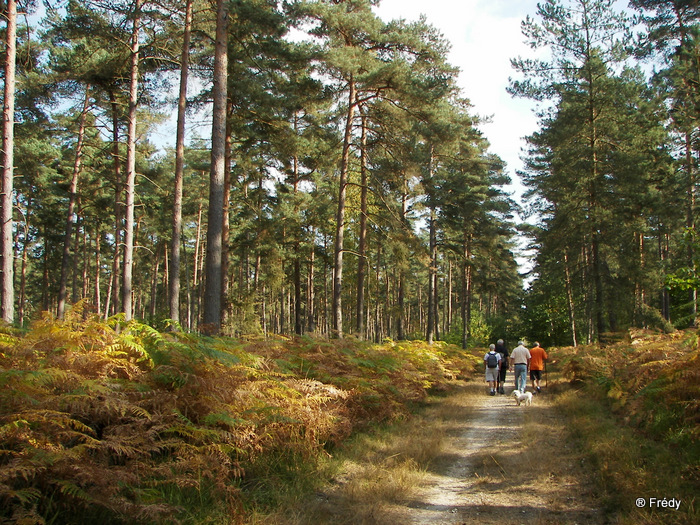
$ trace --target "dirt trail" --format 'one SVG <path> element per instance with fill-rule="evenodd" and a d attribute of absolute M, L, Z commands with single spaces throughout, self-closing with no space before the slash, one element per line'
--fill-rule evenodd
<path fill-rule="evenodd" d="M 508 396 L 488 396 L 482 383 L 473 382 L 464 386 L 465 394 L 454 398 L 465 407 L 454 420 L 444 422 L 447 426 L 445 448 L 431 466 L 430 471 L 411 501 L 403 505 L 393 505 L 389 511 L 395 523 L 430 524 L 459 524 L 470 523 L 507 525 L 512 524 L 573 524 L 588 525 L 605 523 L 605 517 L 596 500 L 595 491 L 588 480 L 586 465 L 572 447 L 566 443 L 565 423 L 561 415 L 552 409 L 546 394 L 535 396 L 532 407 L 516 406 L 514 399 Z"/>

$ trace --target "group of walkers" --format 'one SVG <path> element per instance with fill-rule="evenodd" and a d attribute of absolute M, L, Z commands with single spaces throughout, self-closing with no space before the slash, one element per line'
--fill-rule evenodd
<path fill-rule="evenodd" d="M 530 350 L 526 347 L 523 341 L 518 341 L 518 346 L 509 353 L 503 339 L 499 339 L 495 344 L 490 344 L 489 351 L 484 357 L 486 367 L 485 376 L 490 388 L 490 395 L 505 394 L 504 388 L 507 371 L 513 369 L 515 384 L 515 389 L 523 393 L 526 391 L 528 371 L 532 382 L 532 389 L 539 394 L 541 390 L 540 383 L 548 355 L 537 341 Z"/>

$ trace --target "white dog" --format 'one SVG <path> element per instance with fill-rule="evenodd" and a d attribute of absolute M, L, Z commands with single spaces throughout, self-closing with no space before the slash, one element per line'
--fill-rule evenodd
<path fill-rule="evenodd" d="M 514 390 L 511 396 L 515 397 L 517 405 L 520 406 L 523 402 L 528 406 L 532 405 L 532 400 L 533 396 L 531 392 L 526 392 L 524 393 L 519 390 Z"/>

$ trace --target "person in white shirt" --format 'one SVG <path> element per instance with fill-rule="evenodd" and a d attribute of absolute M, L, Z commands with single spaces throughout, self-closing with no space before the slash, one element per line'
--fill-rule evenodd
<path fill-rule="evenodd" d="M 511 365 L 514 366 L 515 386 L 516 390 L 520 390 L 523 394 L 526 390 L 527 380 L 527 373 L 531 359 L 531 355 L 528 349 L 524 345 L 524 341 L 519 341 L 518 346 L 511 352 L 510 357 Z"/>

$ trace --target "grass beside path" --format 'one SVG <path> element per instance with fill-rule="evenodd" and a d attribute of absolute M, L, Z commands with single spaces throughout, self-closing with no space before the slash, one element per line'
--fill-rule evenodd
<path fill-rule="evenodd" d="M 260 516 L 252 522 L 283 525 L 328 524 L 462 523 L 466 522 L 510 524 L 533 523 L 603 523 L 602 514 L 597 511 L 594 488 L 590 483 L 590 473 L 581 453 L 567 442 L 566 421 L 545 396 L 539 396 L 532 407 L 517 407 L 512 399 L 505 396 L 489 397 L 481 382 L 454 383 L 452 392 L 444 397 L 434 397 L 412 418 L 355 438 L 330 462 L 331 481 L 306 498 L 292 499 L 271 515 Z"/>
<path fill-rule="evenodd" d="M 301 494 L 290 492 L 278 508 L 272 513 L 253 514 L 250 524 L 291 525 L 315 524 L 326 525 L 395 523 L 388 510 L 393 506 L 407 501 L 425 478 L 426 472 L 444 448 L 447 434 L 446 429 L 450 422 L 463 416 L 464 404 L 459 400 L 464 394 L 463 384 L 449 395 L 429 398 L 410 418 L 388 425 L 381 425 L 351 438 L 332 455 L 301 474 L 303 478 L 328 479 L 325 483 L 315 483 L 313 491 Z"/>

